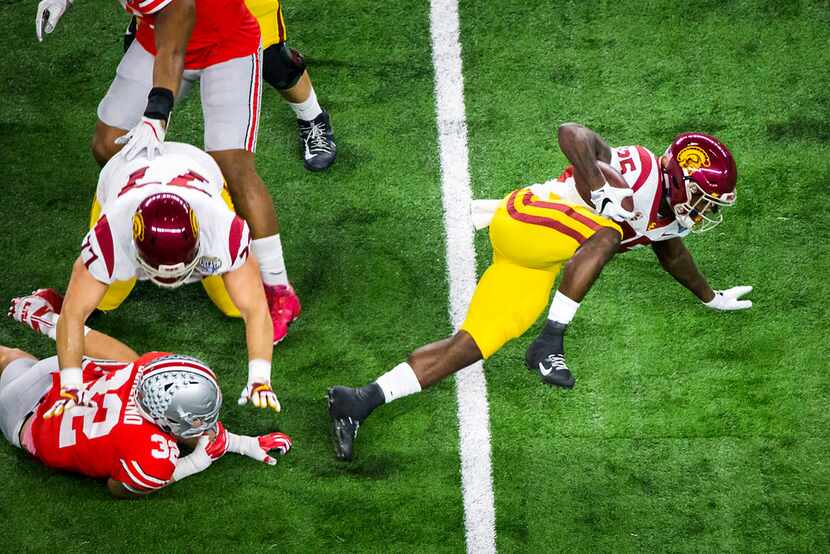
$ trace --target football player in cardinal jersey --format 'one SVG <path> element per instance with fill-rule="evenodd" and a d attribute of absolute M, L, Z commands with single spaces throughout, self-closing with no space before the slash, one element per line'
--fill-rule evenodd
<path fill-rule="evenodd" d="M 204 146 L 220 167 L 238 212 L 250 224 L 252 237 L 251 248 L 257 258 L 272 315 L 284 336 L 290 323 L 299 316 L 302 306 L 287 277 L 278 222 L 271 197 L 256 170 L 254 155 L 259 124 L 262 81 L 262 51 L 259 25 L 242 0 L 199 0 L 198 10 L 195 0 L 119 0 L 128 12 L 143 18 L 135 40 L 123 57 L 108 91 L 98 106 L 98 118 L 92 143 L 93 155 L 101 166 L 118 153 L 129 161 L 141 155 L 149 160 L 163 152 L 165 135 L 176 98 L 182 98 L 195 83 L 199 81 L 204 119 Z M 71 0 L 40 0 L 36 18 L 37 39 L 52 31 Z"/>
<path fill-rule="evenodd" d="M 83 324 L 96 306 L 107 311 L 116 308 L 129 294 L 137 279 L 147 279 L 164 288 L 174 288 L 186 283 L 202 281 L 212 300 L 225 314 L 244 318 L 249 362 L 249 378 L 240 398 L 241 404 L 251 401 L 256 407 L 281 409 L 271 385 L 272 343 L 285 335 L 278 318 L 272 319 L 255 257 L 250 255 L 250 237 L 247 223 L 235 214 L 226 196 L 221 172 L 213 158 L 195 147 L 168 141 L 164 153 L 151 160 L 141 157 L 130 160 L 120 156 L 111 159 L 101 172 L 96 193 L 90 230 L 82 241 L 80 254 L 75 263 L 63 306 L 64 316 L 57 328 L 57 348 L 62 370 L 61 381 L 67 395 L 80 388 L 80 363 L 84 348 Z"/>
<path fill-rule="evenodd" d="M 490 357 L 508 341 L 521 335 L 532 325 L 547 304 L 554 281 L 563 264 L 578 252 L 595 244 L 618 244 L 624 232 L 616 221 L 635 217 L 635 213 L 624 207 L 632 192 L 606 183 L 601 172 L 592 166 L 595 172 L 586 174 L 584 193 L 601 207 L 601 216 L 591 207 L 548 197 L 538 198 L 526 187 L 514 191 L 500 201 L 489 201 L 490 240 L 493 250 L 493 261 L 477 284 L 464 323 L 453 336 L 424 346 L 411 353 L 408 359 L 362 388 L 334 387 L 328 391 L 329 410 L 336 456 L 348 461 L 353 456 L 353 443 L 360 424 L 377 406 L 421 390 L 476 362 Z"/>
<path fill-rule="evenodd" d="M 741 309 L 752 304 L 737 298 L 752 289 L 744 286 L 715 293 L 697 269 L 680 239 L 689 232 L 710 228 L 721 220 L 717 208 L 734 204 L 736 169 L 728 149 L 708 135 L 693 133 L 679 136 L 660 159 L 638 146 L 610 149 L 595 132 L 571 123 L 559 128 L 559 146 L 573 165 L 557 180 L 518 189 L 500 201 L 482 201 L 473 204 L 473 222 L 478 228 L 489 227 L 494 260 L 477 284 L 464 324 L 452 337 L 425 346 L 411 353 L 408 359 L 362 388 L 332 387 L 328 393 L 332 435 L 337 458 L 347 460 L 353 457 L 353 444 L 362 421 L 379 405 L 416 393 L 459 370 L 494 354 L 508 341 L 523 334 L 545 309 L 556 277 L 564 265 L 564 275 L 550 311 L 556 317 L 528 350 L 527 363 L 548 385 L 573 386 L 573 378 L 565 363 L 561 338 L 580 301 L 607 261 L 619 250 L 651 242 L 664 268 L 710 307 L 718 309 Z"/>
<path fill-rule="evenodd" d="M 0 430 L 8 441 L 40 460 L 49 467 L 107 480 L 107 487 L 114 497 L 127 498 L 143 496 L 205 469 L 227 452 L 234 452 L 271 465 L 276 463 L 269 450 L 285 454 L 293 444 L 290 437 L 279 432 L 257 437 L 236 435 L 227 431 L 218 420 L 223 397 L 213 371 L 202 362 L 192 357 L 160 352 L 154 352 L 139 356 L 124 344 L 103 334 L 87 329 L 87 352 L 105 359 L 85 357 L 82 363 L 82 393 L 86 398 L 86 406 L 63 409 L 68 401 L 61 390 L 57 356 L 40 360 L 21 350 L 0 346 Z M 47 289 L 13 301 L 8 315 L 36 330 L 53 337 L 54 324 L 60 320 L 60 296 Z M 180 458 L 180 443 L 192 449 L 190 454 Z"/>
<path fill-rule="evenodd" d="M 739 310 L 751 308 L 753 302 L 740 298 L 752 290 L 752 286 L 738 286 L 723 290 L 713 290 L 681 240 L 690 233 L 700 233 L 711 229 L 722 221 L 722 210 L 736 202 L 737 167 L 729 149 L 713 136 L 695 132 L 678 134 L 661 157 L 638 145 L 610 148 L 596 132 L 571 122 L 561 126 L 558 132 L 559 145 L 573 164 L 558 178 L 530 188 L 538 196 L 554 196 L 582 205 L 589 205 L 585 196 L 579 192 L 579 174 L 587 167 L 604 161 L 618 172 L 633 193 L 635 218 L 621 223 L 623 234 L 619 243 L 598 243 L 577 253 L 565 266 L 561 280 L 550 307 L 547 321 L 541 333 L 528 348 L 526 358 L 527 367 L 538 374 L 544 383 L 567 388 L 574 386 L 574 378 L 565 361 L 564 335 L 581 302 L 607 262 L 617 253 L 648 245 L 652 248 L 662 268 L 697 297 L 706 307 L 717 310 Z"/>

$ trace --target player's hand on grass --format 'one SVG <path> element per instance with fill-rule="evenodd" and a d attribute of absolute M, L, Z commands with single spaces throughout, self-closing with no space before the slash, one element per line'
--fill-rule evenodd
<path fill-rule="evenodd" d="M 69 0 L 41 0 L 39 3 L 36 18 L 36 34 L 39 42 L 43 41 L 44 34 L 48 34 L 52 33 L 61 17 L 72 2 Z"/>
<path fill-rule="evenodd" d="M 131 130 L 126 134 L 115 139 L 115 143 L 124 146 L 119 153 L 129 162 L 143 153 L 148 160 L 153 160 L 155 156 L 162 154 L 162 146 L 165 136 L 165 124 L 163 120 L 151 118 L 143 116 L 140 122 Z"/>
<path fill-rule="evenodd" d="M 265 409 L 270 408 L 277 412 L 281 412 L 281 406 L 276 394 L 269 383 L 260 383 L 254 382 L 247 385 L 241 393 L 238 402 L 239 405 L 245 405 L 250 401 L 255 407 Z"/>
<path fill-rule="evenodd" d="M 278 432 L 273 432 L 268 434 L 256 437 L 253 437 L 228 433 L 228 450 L 235 453 L 247 456 L 260 462 L 270 465 L 276 465 L 277 460 L 268 453 L 275 450 L 276 455 L 285 455 L 290 449 L 292 445 L 292 440 L 288 435 Z"/>
<path fill-rule="evenodd" d="M 720 291 L 714 291 L 715 295 L 713 299 L 703 304 L 712 309 L 728 311 L 747 309 L 752 307 L 752 300 L 740 300 L 740 298 L 753 290 L 753 286 L 738 286 L 732 288 Z"/>

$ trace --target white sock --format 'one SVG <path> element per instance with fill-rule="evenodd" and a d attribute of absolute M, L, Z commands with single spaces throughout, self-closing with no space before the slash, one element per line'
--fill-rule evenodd
<path fill-rule="evenodd" d="M 297 103 L 287 102 L 295 113 L 297 118 L 303 120 L 308 121 L 312 120 L 322 113 L 322 109 L 319 104 L 317 98 L 314 88 L 312 87 L 308 98 L 303 102 Z"/>
<path fill-rule="evenodd" d="M 263 282 L 266 285 L 272 286 L 277 285 L 288 285 L 288 279 L 283 256 L 283 250 L 281 242 L 280 235 L 275 235 L 258 239 L 252 241 L 252 250 L 258 261 Z"/>
<path fill-rule="evenodd" d="M 383 392 L 386 403 L 413 394 L 420 392 L 422 389 L 418 380 L 412 368 L 408 363 L 405 362 L 398 365 L 378 378 L 376 382 L 380 387 Z"/>
<path fill-rule="evenodd" d="M 549 310 L 548 317 L 551 320 L 566 325 L 570 323 L 574 317 L 580 305 L 581 304 L 572 300 L 557 290 Z"/>

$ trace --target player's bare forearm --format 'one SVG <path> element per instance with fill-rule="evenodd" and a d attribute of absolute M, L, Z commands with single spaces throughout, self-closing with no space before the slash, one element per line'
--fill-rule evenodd
<path fill-rule="evenodd" d="M 664 241 L 653 242 L 652 247 L 663 269 L 673 277 L 678 282 L 689 290 L 703 302 L 710 302 L 714 297 L 714 292 L 706 279 L 697 267 L 691 254 L 685 246 L 680 238 L 675 238 Z"/>
<path fill-rule="evenodd" d="M 249 360 L 260 359 L 270 361 L 272 357 L 273 343 L 273 326 L 259 273 L 258 265 L 253 257 L 249 256 L 243 266 L 234 271 L 223 275 L 223 281 L 230 297 L 234 304 L 238 308 L 245 323 Z"/>
<path fill-rule="evenodd" d="M 157 53 L 155 57 L 153 76 L 153 87 L 165 88 L 172 91 L 174 95 L 178 93 L 184 67 L 185 55 L 189 39 L 195 23 L 196 13 L 195 0 L 174 0 L 156 15 L 155 28 L 155 37 Z"/>
<path fill-rule="evenodd" d="M 108 335 L 91 329 L 84 339 L 84 354 L 90 357 L 109 360 L 129 362 L 134 360 L 139 357 L 135 351 L 124 343 Z"/>
<path fill-rule="evenodd" d="M 598 189 L 604 184 L 605 180 L 596 164 L 596 160 L 611 162 L 611 149 L 597 133 L 581 125 L 574 123 L 565 123 L 558 128 L 557 138 L 560 148 L 574 167 L 574 176 L 577 189 L 581 196 L 586 199 L 590 199 L 590 191 Z"/>
<path fill-rule="evenodd" d="M 84 323 L 106 293 L 107 286 L 99 282 L 89 273 L 80 257 L 75 262 L 57 325 L 56 338 L 59 363 L 61 368 L 76 368 L 80 366 L 85 349 Z"/>

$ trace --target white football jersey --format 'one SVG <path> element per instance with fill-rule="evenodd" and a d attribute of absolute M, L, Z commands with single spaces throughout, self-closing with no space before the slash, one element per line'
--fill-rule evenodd
<path fill-rule="evenodd" d="M 106 284 L 136 277 L 141 280 L 148 278 L 137 262 L 137 253 L 132 234 L 133 217 L 139 204 L 150 195 L 163 192 L 176 194 L 188 202 L 196 215 L 199 227 L 199 262 L 186 282 L 191 283 L 210 275 L 219 275 L 239 268 L 246 261 L 250 247 L 250 232 L 247 224 L 230 209 L 222 198 L 224 183 L 220 168 L 207 153 L 191 145 L 172 142 L 164 142 L 164 153 L 150 161 L 142 157 L 127 161 L 121 156 L 115 155 L 101 171 L 95 196 L 102 208 L 98 221 L 85 237 L 81 246 L 81 256 L 87 268 L 96 280 Z"/>
<path fill-rule="evenodd" d="M 653 153 L 639 145 L 612 148 L 610 165 L 619 171 L 633 192 L 634 210 L 639 216 L 635 220 L 619 223 L 624 233 L 620 249 L 624 251 L 654 242 L 685 236 L 691 231 L 678 224 L 673 214 L 660 214 L 658 211 L 662 201 L 663 191 L 659 161 Z M 588 207 L 593 210 L 580 196 L 576 188 L 572 168 L 570 167 L 556 179 L 532 186 L 531 191 L 540 198 L 546 198 L 552 193 L 568 202 Z"/>

